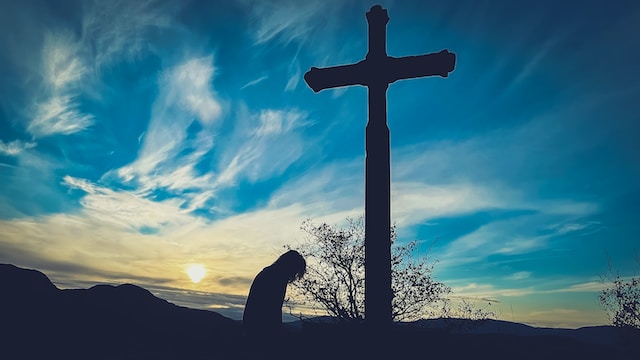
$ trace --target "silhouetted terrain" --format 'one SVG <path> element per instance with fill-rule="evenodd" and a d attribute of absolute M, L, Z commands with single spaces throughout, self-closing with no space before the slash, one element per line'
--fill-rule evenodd
<path fill-rule="evenodd" d="M 128 284 L 116 286 L 100 285 L 85 289 L 60 290 L 43 274 L 37 271 L 18 268 L 12 265 L 0 264 L 0 281 L 2 292 L 0 299 L 0 318 L 1 334 L 0 359 L 66 359 L 70 358 L 97 359 L 203 359 L 219 358 L 221 352 L 231 352 L 230 339 L 237 340 L 240 335 L 240 323 L 214 312 L 181 307 L 156 297 L 143 288 Z"/>
<path fill-rule="evenodd" d="M 0 263 L 0 359 L 219 359 L 272 358 L 244 343 L 239 322 L 214 312 L 180 307 L 156 297 L 143 288 L 128 284 L 117 286 L 98 285 L 87 289 L 60 290 L 41 272 Z M 575 330 L 565 329 L 544 329 L 502 321 L 475 322 L 456 319 L 433 319 L 395 326 L 383 339 L 378 335 L 368 335 L 363 325 L 346 325 L 328 321 L 299 322 L 287 324 L 291 335 L 275 344 L 281 359 L 358 359 L 368 357 L 462 359 L 467 357 L 498 359 L 635 359 L 640 339 L 638 332 L 624 333 L 612 327 L 589 327 Z M 248 355 L 253 351 L 260 356 Z"/>

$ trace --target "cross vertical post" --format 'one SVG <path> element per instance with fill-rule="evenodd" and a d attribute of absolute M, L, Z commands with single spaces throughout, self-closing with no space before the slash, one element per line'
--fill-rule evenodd
<path fill-rule="evenodd" d="M 322 68 L 312 67 L 304 76 L 306 83 L 315 92 L 330 88 L 355 85 L 362 85 L 368 87 L 368 121 L 365 132 L 365 321 L 372 329 L 384 329 L 390 327 L 392 320 L 392 301 L 393 297 L 391 273 L 391 247 L 390 230 L 391 226 L 390 209 L 391 202 L 390 183 L 390 137 L 387 119 L 386 91 L 389 84 L 398 80 L 437 75 L 445 78 L 455 67 L 455 54 L 445 50 L 430 54 L 397 58 L 388 56 L 386 52 L 386 26 L 389 19 L 387 10 L 376 4 L 366 14 L 368 25 L 368 52 L 364 60 L 354 64 Z"/>
<path fill-rule="evenodd" d="M 391 199 L 390 188 L 390 133 L 387 123 L 386 91 L 388 86 L 385 78 L 378 81 L 372 81 L 368 87 L 368 121 L 365 132 L 365 280 L 365 321 L 372 327 L 378 328 L 391 322 L 392 304 L 390 232 L 391 223 L 390 212 Z M 389 18 L 386 11 L 376 11 L 372 9 L 367 13 L 369 50 L 365 59 L 377 68 L 387 59 L 386 46 L 386 28 Z"/>

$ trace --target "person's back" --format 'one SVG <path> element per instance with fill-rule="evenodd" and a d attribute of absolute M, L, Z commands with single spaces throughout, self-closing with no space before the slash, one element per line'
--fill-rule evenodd
<path fill-rule="evenodd" d="M 243 328 L 247 336 L 258 336 L 261 334 L 274 334 L 274 332 L 280 332 L 282 324 L 282 314 L 281 310 L 285 295 L 288 281 L 279 274 L 275 268 L 271 265 L 263 269 L 255 278 L 251 286 L 250 292 L 245 307 L 243 317 Z"/>
<path fill-rule="evenodd" d="M 306 269 L 306 261 L 297 251 L 290 250 L 278 258 L 273 264 L 264 268 L 253 280 L 245 306 L 242 323 L 244 332 L 249 342 L 259 345 L 264 344 L 275 337 L 282 335 L 282 308 L 288 283 L 302 276 Z"/>

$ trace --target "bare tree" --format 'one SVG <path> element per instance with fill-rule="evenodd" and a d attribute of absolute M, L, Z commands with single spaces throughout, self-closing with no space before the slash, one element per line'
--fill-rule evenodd
<path fill-rule="evenodd" d="M 463 298 L 457 298 L 457 306 L 452 308 L 450 299 L 446 299 L 443 303 L 440 316 L 442 318 L 466 319 L 479 321 L 496 318 L 496 313 L 490 309 L 492 303 L 497 300 L 486 299 L 470 298 L 461 297 Z"/>
<path fill-rule="evenodd" d="M 364 253 L 364 220 L 362 216 L 356 219 L 348 218 L 346 229 L 324 223 L 317 225 L 310 220 L 304 221 L 301 227 L 308 235 L 305 240 L 297 249 L 307 260 L 307 272 L 305 276 L 292 284 L 298 296 L 296 298 L 301 304 L 316 309 L 320 308 L 330 315 L 341 320 L 360 320 L 364 318 L 364 290 L 365 284 Z M 414 256 L 417 249 L 417 241 L 402 245 L 396 244 L 396 230 L 394 225 L 391 229 L 392 257 L 392 288 L 394 295 L 392 302 L 392 316 L 395 321 L 411 321 L 425 317 L 429 306 L 443 299 L 452 290 L 444 284 L 435 280 L 432 276 L 434 264 L 429 262 L 426 255 L 419 257 Z"/>
<path fill-rule="evenodd" d="M 618 274 L 614 275 L 609 264 L 609 276 L 606 277 L 609 281 L 609 286 L 600 292 L 599 299 L 601 304 L 606 310 L 613 325 L 617 327 L 628 328 L 635 328 L 640 329 L 640 277 L 633 277 L 625 279 Z M 636 260 L 640 266 L 640 256 L 636 255 Z"/>

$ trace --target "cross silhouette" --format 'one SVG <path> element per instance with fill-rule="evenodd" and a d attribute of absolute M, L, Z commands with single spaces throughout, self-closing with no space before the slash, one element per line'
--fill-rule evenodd
<path fill-rule="evenodd" d="M 385 327 L 391 324 L 393 295 L 391 283 L 390 198 L 390 150 L 389 129 L 387 125 L 386 91 L 389 84 L 398 80 L 438 75 L 445 78 L 455 68 L 456 55 L 446 50 L 435 53 L 397 58 L 388 56 L 386 52 L 386 26 L 389 19 L 387 10 L 376 4 L 366 14 L 368 25 L 368 52 L 364 60 L 354 64 L 323 68 L 312 67 L 304 76 L 306 83 L 315 92 L 330 88 L 357 85 L 367 86 L 368 90 L 368 122 L 366 126 L 365 195 L 365 322 L 373 327 Z"/>

